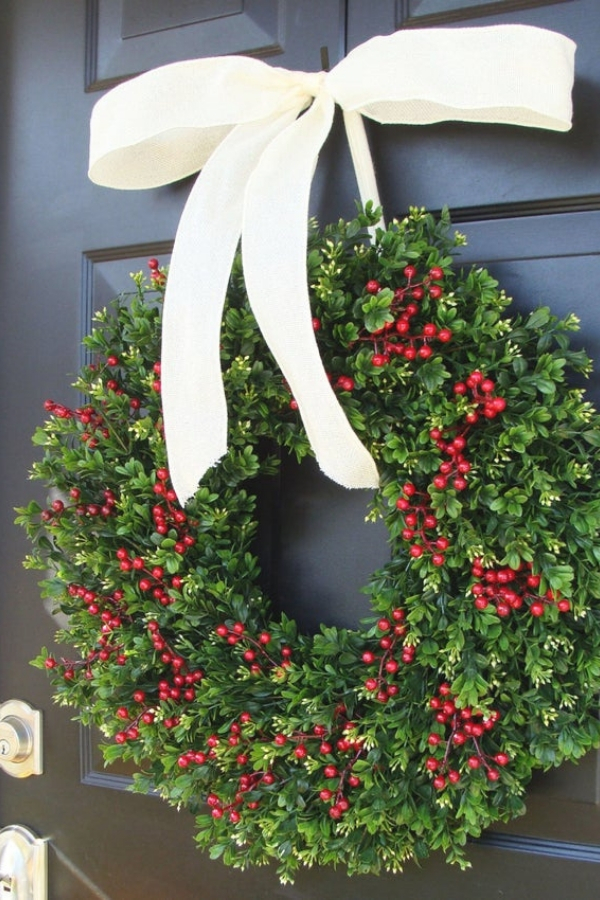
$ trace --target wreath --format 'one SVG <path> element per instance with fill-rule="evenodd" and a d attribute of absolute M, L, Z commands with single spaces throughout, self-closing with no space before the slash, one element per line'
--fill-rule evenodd
<path fill-rule="evenodd" d="M 357 631 L 324 624 L 316 634 L 302 634 L 288 616 L 275 617 L 260 585 L 254 479 L 277 474 L 282 452 L 302 459 L 311 452 L 293 400 L 265 345 L 248 308 L 240 259 L 234 264 L 222 330 L 221 357 L 230 415 L 229 450 L 183 510 L 170 486 L 161 421 L 159 335 L 166 272 L 150 259 L 150 274 L 134 276 L 136 290 L 97 315 L 94 331 L 84 342 L 90 357 L 75 385 L 86 399 L 77 409 L 47 400 L 48 421 L 33 436 L 42 454 L 31 475 L 52 488 L 46 508 L 34 501 L 17 512 L 34 546 L 26 566 L 46 570 L 42 591 L 69 619 L 57 638 L 77 649 L 73 659 L 43 650 L 33 664 L 48 670 L 58 703 L 76 707 L 80 721 L 99 726 L 106 737 L 104 759 L 135 762 L 134 791 L 156 791 L 171 804 L 187 807 L 197 816 L 198 844 L 239 869 L 276 860 L 281 880 L 292 880 L 298 867 L 337 863 L 352 873 L 394 872 L 435 850 L 465 867 L 465 843 L 491 824 L 523 814 L 524 793 L 533 771 L 578 759 L 600 742 L 596 695 L 600 686 L 600 419 L 578 384 L 591 370 L 587 354 L 570 346 L 577 318 L 556 319 L 546 307 L 508 318 L 509 300 L 486 269 L 455 270 L 451 253 L 464 242 L 444 212 L 438 220 L 421 209 L 366 238 L 378 215 L 367 208 L 355 220 L 309 230 L 308 265 L 314 326 L 323 362 L 350 422 L 378 463 L 381 481 L 367 516 L 388 526 L 390 560 L 365 586 L 373 613 Z"/>

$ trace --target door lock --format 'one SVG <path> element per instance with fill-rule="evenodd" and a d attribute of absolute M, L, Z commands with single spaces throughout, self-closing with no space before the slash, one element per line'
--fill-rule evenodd
<path fill-rule="evenodd" d="M 42 714 L 21 700 L 11 700 L 0 704 L 0 769 L 15 777 L 26 777 L 32 775 L 42 774 Z M 3 896 L 4 885 L 0 881 L 0 900 Z"/>
<path fill-rule="evenodd" d="M 25 827 L 18 825 L 13 825 L 0 830 L 0 900 L 47 900 L 47 854 L 46 841 L 37 837 Z"/>

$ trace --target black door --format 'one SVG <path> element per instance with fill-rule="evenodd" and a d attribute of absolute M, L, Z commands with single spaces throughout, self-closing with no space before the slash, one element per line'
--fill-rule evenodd
<path fill-rule="evenodd" d="M 99 91 L 129 75 L 175 59 L 229 53 L 252 53 L 276 65 L 315 71 L 320 67 L 320 48 L 327 45 L 331 64 L 368 37 L 402 28 L 521 22 L 559 30 L 578 42 L 574 129 L 565 136 L 508 127 L 447 124 L 422 128 L 372 126 L 369 131 L 388 217 L 416 204 L 435 209 L 447 203 L 470 240 L 462 259 L 486 263 L 524 310 L 541 302 L 581 316 L 586 349 L 597 358 L 600 341 L 600 315 L 595 297 L 600 278 L 600 9 L 594 0 L 493 0 L 376 0 L 278 0 L 163 2 L 152 0 L 68 0 L 4 0 L 0 7 L 2 144 L 0 156 L 2 303 L 2 595 L 0 599 L 0 701 L 20 697 L 44 712 L 45 773 L 17 780 L 0 771 L 0 827 L 18 823 L 49 839 L 50 900 L 259 897 L 321 898 L 327 895 L 474 898 L 597 897 L 600 874 L 600 775 L 597 755 L 538 780 L 529 792 L 529 815 L 472 846 L 473 870 L 464 874 L 435 859 L 400 876 L 349 879 L 329 869 L 302 873 L 293 887 L 281 887 L 273 871 L 232 872 L 193 849 L 193 820 L 154 799 L 127 794 L 128 773 L 103 770 L 92 732 L 80 732 L 67 711 L 52 705 L 44 677 L 27 665 L 42 644 L 51 645 L 54 625 L 39 599 L 35 575 L 20 568 L 27 546 L 12 522 L 13 508 L 33 496 L 25 475 L 32 455 L 30 436 L 42 416 L 45 397 L 67 398 L 80 358 L 79 342 L 94 309 L 127 285 L 128 272 L 143 267 L 147 256 L 166 256 L 190 184 L 184 183 L 147 192 L 119 193 L 95 187 L 86 179 L 88 119 Z M 321 620 L 350 625 L 366 612 L 358 590 L 367 573 L 386 557 L 382 534 L 363 525 L 364 497 L 339 491 L 309 468 L 288 466 L 282 475 L 278 554 L 271 567 L 276 593 L 289 611 L 308 629 Z M 356 189 L 341 129 L 337 123 L 317 172 L 313 207 L 322 220 L 352 213 Z M 339 597 L 354 599 L 339 613 Z M 600 401 L 600 381 L 590 389 Z"/>

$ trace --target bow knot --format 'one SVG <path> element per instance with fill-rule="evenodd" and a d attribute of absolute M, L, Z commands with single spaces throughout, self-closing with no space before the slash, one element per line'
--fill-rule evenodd
<path fill-rule="evenodd" d="M 294 395 L 319 466 L 333 480 L 347 487 L 375 487 L 379 481 L 375 463 L 350 427 L 323 369 L 314 337 L 306 277 L 306 229 L 311 181 L 321 148 L 331 127 L 336 102 L 342 108 L 362 202 L 379 204 L 374 172 L 361 116 L 383 123 L 425 124 L 445 120 L 506 123 L 566 131 L 570 126 L 574 43 L 560 34 L 528 26 L 508 25 L 479 28 L 410 30 L 371 39 L 353 50 L 329 72 L 292 72 L 246 57 L 221 57 L 179 62 L 150 71 L 113 89 L 95 105 L 91 122 L 90 179 L 102 185 L 130 189 L 158 186 L 202 170 L 185 206 L 175 240 L 163 315 L 162 398 L 171 481 L 182 503 L 193 494 L 203 473 L 227 451 L 227 418 L 219 355 L 220 321 L 233 259 L 241 236 L 246 288 L 255 318 Z"/>
<path fill-rule="evenodd" d="M 326 87 L 326 79 L 327 73 L 324 71 L 315 72 L 293 71 L 291 74 L 294 80 L 300 88 L 308 94 L 312 98 L 316 98 Z"/>

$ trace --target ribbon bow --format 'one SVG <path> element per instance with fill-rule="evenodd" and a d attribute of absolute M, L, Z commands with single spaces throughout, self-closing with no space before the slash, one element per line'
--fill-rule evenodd
<path fill-rule="evenodd" d="M 227 450 L 227 411 L 220 370 L 219 339 L 222 312 L 231 266 L 241 236 L 246 290 L 256 320 L 293 393 L 319 465 L 326 475 L 346 487 L 375 487 L 379 481 L 375 463 L 350 426 L 326 377 L 315 342 L 307 288 L 306 235 L 310 187 L 320 150 L 330 130 L 336 104 L 342 107 L 362 202 L 379 200 L 362 115 L 381 123 L 426 124 L 446 120 L 505 123 L 564 131 L 570 128 L 574 42 L 554 32 L 518 24 L 478 28 L 410 30 L 373 38 L 355 49 L 329 72 L 309 73 L 275 68 L 250 57 L 221 57 L 178 62 L 152 70 L 113 89 L 96 104 L 91 119 L 90 179 L 99 184 L 122 189 L 149 188 L 175 181 L 202 169 L 181 216 L 172 256 L 163 317 L 162 395 L 169 468 L 174 488 L 182 504 L 194 493 L 201 477 Z"/>

